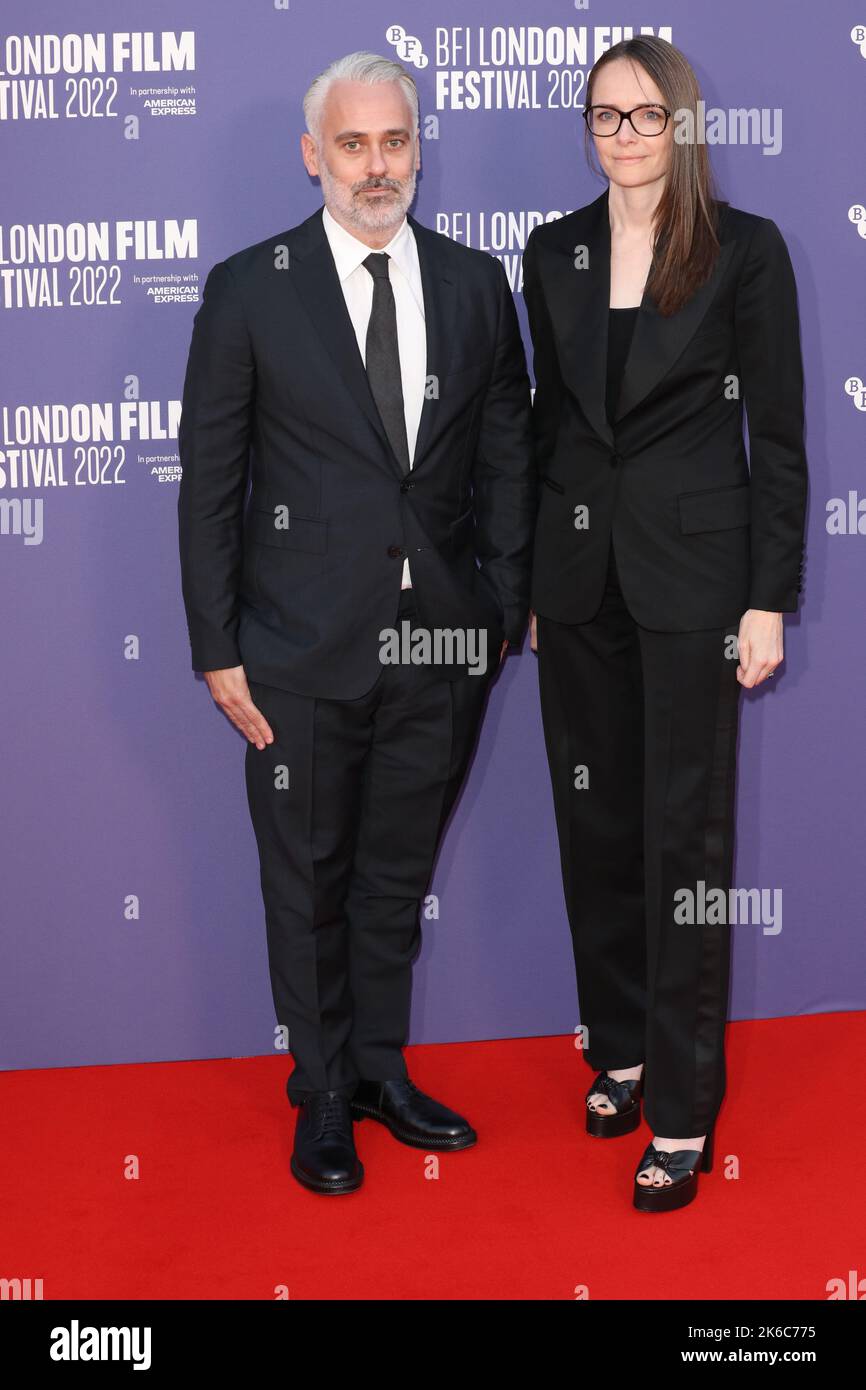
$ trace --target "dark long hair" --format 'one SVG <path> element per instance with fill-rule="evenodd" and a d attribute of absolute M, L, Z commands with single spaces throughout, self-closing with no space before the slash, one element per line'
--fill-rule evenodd
<path fill-rule="evenodd" d="M 720 248 L 718 228 L 720 211 L 726 204 L 717 197 L 706 144 L 693 139 L 680 144 L 673 140 L 670 166 L 654 220 L 653 259 L 646 287 L 661 314 L 666 317 L 679 310 L 711 275 Z M 670 43 L 655 36 L 638 36 L 618 43 L 603 54 L 591 70 L 587 83 L 586 106 L 592 105 L 595 79 L 604 66 L 618 59 L 629 59 L 646 71 L 661 92 L 664 104 L 673 113 L 690 110 L 697 125 L 697 103 L 701 95 L 696 75 L 684 55 Z M 592 161 L 594 142 L 587 126 L 585 133 L 588 163 L 595 171 L 605 177 Z"/>

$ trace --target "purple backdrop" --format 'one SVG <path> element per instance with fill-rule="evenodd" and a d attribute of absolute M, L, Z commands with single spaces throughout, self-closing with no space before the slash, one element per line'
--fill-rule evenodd
<path fill-rule="evenodd" d="M 549 217 L 592 201 L 604 186 L 585 167 L 580 109 L 588 67 L 630 25 L 670 37 L 694 63 L 708 108 L 763 112 L 753 140 L 729 139 L 710 150 L 723 197 L 779 223 L 797 269 L 806 372 L 811 501 L 802 611 L 786 624 L 786 663 L 778 681 L 743 698 L 735 882 L 782 895 L 781 931 L 746 923 L 735 928 L 733 1019 L 864 1007 L 863 857 L 864 667 L 861 632 L 866 516 L 858 525 L 866 406 L 863 291 L 866 223 L 863 160 L 866 6 L 834 0 L 794 18 L 789 0 L 578 4 L 565 0 L 351 4 L 346 0 L 188 0 L 96 0 L 61 9 L 43 0 L 4 0 L 0 59 L 0 117 L 4 154 L 0 257 L 3 369 L 0 397 L 0 571 L 3 583 L 2 1067 L 17 1068 L 268 1053 L 275 1044 L 257 860 L 243 784 L 244 746 L 191 671 L 178 574 L 176 417 L 194 309 L 208 268 L 228 253 L 299 222 L 321 201 L 298 156 L 306 83 L 334 57 L 361 48 L 418 59 L 424 135 L 417 217 L 504 257 L 525 327 L 519 275 L 527 214 Z M 495 685 L 477 755 L 434 875 L 439 915 L 428 920 L 415 978 L 413 1042 L 572 1032 L 578 1019 L 537 693 L 536 663 L 526 644 Z M 106 224 L 109 247 L 91 246 L 82 261 L 70 224 Z M 66 229 L 58 246 L 32 244 L 46 223 Z M 108 429 L 94 431 L 94 406 L 108 410 Z M 24 42 L 67 31 L 63 45 Z M 83 402 L 69 438 L 63 416 Z"/>

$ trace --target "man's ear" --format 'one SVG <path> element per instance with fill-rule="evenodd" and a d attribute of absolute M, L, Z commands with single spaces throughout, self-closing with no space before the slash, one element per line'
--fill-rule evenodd
<path fill-rule="evenodd" d="M 302 157 L 308 173 L 312 176 L 318 176 L 318 167 L 316 146 L 314 140 L 308 132 L 304 132 L 300 139 Z"/>

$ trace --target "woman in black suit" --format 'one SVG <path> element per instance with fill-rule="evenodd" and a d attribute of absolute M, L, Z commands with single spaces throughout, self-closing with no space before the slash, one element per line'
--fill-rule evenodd
<path fill-rule="evenodd" d="M 694 73 L 681 52 L 661 39 L 643 36 L 617 44 L 594 66 L 587 86 L 586 131 L 610 183 L 598 200 L 531 234 L 524 254 L 524 290 L 534 347 L 536 455 L 542 482 L 532 578 L 541 699 L 587 1058 L 598 1073 L 586 1097 L 587 1128 L 598 1137 L 629 1133 L 639 1125 L 642 1094 L 653 1137 L 635 1173 L 634 1204 L 644 1210 L 669 1210 L 690 1201 L 711 1161 L 713 1125 L 725 1090 L 724 1040 L 730 965 L 730 898 L 739 691 L 772 677 L 783 658 L 782 615 L 798 605 L 807 489 L 797 294 L 788 250 L 774 221 L 730 206 L 714 197 L 705 144 L 673 137 L 701 97 Z M 750 429 L 748 459 L 743 438 L 743 405 Z"/>

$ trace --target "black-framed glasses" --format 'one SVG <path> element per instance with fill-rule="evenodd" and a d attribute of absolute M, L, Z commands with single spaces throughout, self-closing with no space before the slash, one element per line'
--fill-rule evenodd
<path fill-rule="evenodd" d="M 614 106 L 592 105 L 584 109 L 583 116 L 591 133 L 595 136 L 613 136 L 619 131 L 623 118 L 628 120 L 636 134 L 643 136 L 657 136 L 664 132 L 672 113 L 661 104 L 641 104 L 625 113 Z"/>

